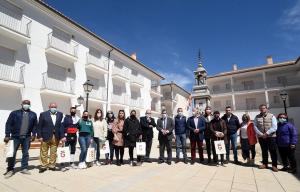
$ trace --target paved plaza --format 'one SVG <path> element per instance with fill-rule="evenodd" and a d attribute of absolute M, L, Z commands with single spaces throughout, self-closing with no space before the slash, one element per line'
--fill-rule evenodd
<path fill-rule="evenodd" d="M 165 164 L 160 165 L 155 162 L 151 163 L 145 163 L 141 166 L 133 167 L 126 165 L 119 167 L 115 165 L 94 167 L 84 170 L 73 169 L 63 172 L 57 172 L 47 171 L 42 174 L 38 173 L 37 165 L 39 165 L 38 154 L 37 148 L 30 151 L 31 158 L 30 162 L 31 175 L 24 175 L 20 173 L 16 173 L 13 177 L 6 179 L 1 175 L 0 180 L 0 191 L 6 192 L 21 191 L 19 192 L 33 191 L 48 192 L 63 191 L 69 192 L 80 191 L 123 192 L 127 191 L 134 192 L 147 192 L 153 191 L 157 192 L 164 191 L 193 191 L 244 192 L 256 191 L 263 192 L 281 192 L 285 191 L 290 192 L 300 192 L 300 179 L 286 172 L 279 172 L 275 173 L 270 170 L 260 170 L 256 168 L 239 166 L 230 163 L 224 167 L 209 166 L 197 163 L 193 165 L 181 163 L 169 165 Z M 1 155 L 0 167 L 1 173 L 5 173 L 6 164 L 3 155 Z M 158 156 L 158 149 L 154 148 L 152 152 L 152 157 Z M 126 148 L 124 157 L 128 158 L 128 152 Z M 258 157 L 256 163 L 259 164 L 260 157 Z M 18 157 L 22 154 L 19 150 Z M 17 162 L 17 168 L 21 164 Z M 3 153 L 3 148 L 1 148 L 1 154 Z M 79 153 L 79 149 L 77 149 L 77 156 Z"/>

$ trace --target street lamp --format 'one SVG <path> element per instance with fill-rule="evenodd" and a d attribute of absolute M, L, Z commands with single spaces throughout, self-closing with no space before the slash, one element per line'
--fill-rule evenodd
<path fill-rule="evenodd" d="M 80 95 L 77 99 L 77 101 L 78 105 L 75 105 L 75 109 L 76 108 L 82 105 L 84 101 L 84 98 Z"/>
<path fill-rule="evenodd" d="M 84 91 L 86 94 L 86 109 L 84 110 L 88 111 L 88 102 L 89 94 L 92 90 L 94 85 L 91 83 L 90 84 L 90 80 L 87 80 L 83 85 Z"/>
<path fill-rule="evenodd" d="M 281 90 L 280 92 L 280 96 L 283 101 L 284 106 L 285 114 L 287 114 L 286 99 L 287 100 L 288 95 L 286 91 L 285 90 Z"/>

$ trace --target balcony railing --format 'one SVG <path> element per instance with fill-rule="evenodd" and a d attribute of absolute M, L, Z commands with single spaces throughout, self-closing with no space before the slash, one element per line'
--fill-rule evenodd
<path fill-rule="evenodd" d="M 264 87 L 264 83 L 262 82 L 260 83 L 256 83 L 249 85 L 245 85 L 239 84 L 241 85 L 234 85 L 234 91 L 246 91 L 250 90 L 263 89 Z"/>
<path fill-rule="evenodd" d="M 115 76 L 120 76 L 124 78 L 129 79 L 130 75 L 129 71 L 127 69 L 123 68 L 121 69 L 117 67 L 114 67 L 113 69 L 113 73 L 111 73 Z"/>
<path fill-rule="evenodd" d="M 161 110 L 161 105 L 158 103 L 152 103 L 151 106 L 151 110 L 157 112 L 159 112 L 160 114 Z"/>
<path fill-rule="evenodd" d="M 285 80 L 285 81 L 280 82 L 279 83 L 277 79 L 272 80 L 268 80 L 266 83 L 266 84 L 268 88 L 281 87 L 291 86 L 300 85 L 300 77 L 287 77 Z"/>
<path fill-rule="evenodd" d="M 20 16 L 18 16 L 13 12 L 3 6 L 0 6 L 0 25 L 5 27 L 15 32 L 19 33 L 28 37 L 30 37 L 30 31 L 31 23 L 32 21 L 28 18 L 24 16 L 22 16 L 19 20 L 18 17 Z M 14 16 L 15 14 L 15 18 Z"/>
<path fill-rule="evenodd" d="M 108 62 L 102 59 L 90 54 L 91 53 L 87 53 L 87 65 L 90 64 L 92 64 L 103 69 L 108 70 Z"/>
<path fill-rule="evenodd" d="M 111 97 L 112 103 L 117 104 L 128 105 L 129 103 L 129 96 L 124 94 L 120 95 L 112 94 L 112 99 Z"/>
<path fill-rule="evenodd" d="M 73 94 L 74 92 L 74 80 L 67 80 L 65 81 L 56 79 L 49 77 L 47 73 L 43 73 L 43 83 L 42 88 L 45 89 L 56 91 L 64 93 Z"/>
<path fill-rule="evenodd" d="M 3 80 L 18 83 L 24 83 L 24 73 L 25 65 L 18 62 L 16 62 L 14 66 L 7 65 L 5 64 L 1 64 L 0 62 L 0 79 Z"/>
<path fill-rule="evenodd" d="M 211 94 L 217 94 L 228 93 L 232 92 L 231 88 L 221 87 L 223 88 L 217 89 L 209 89 Z"/>
<path fill-rule="evenodd" d="M 48 34 L 48 43 L 47 48 L 54 48 L 70 55 L 77 57 L 77 53 L 78 45 L 75 46 L 73 45 L 69 42 L 64 41 L 54 36 L 53 36 L 52 32 Z"/>
<path fill-rule="evenodd" d="M 143 108 L 143 99 L 142 98 L 132 99 L 131 97 L 130 102 L 130 106 L 132 107 Z"/>
<path fill-rule="evenodd" d="M 144 84 L 144 79 L 145 78 L 141 77 L 131 74 L 130 79 L 131 82 L 134 83 L 138 84 L 143 86 Z"/>
<path fill-rule="evenodd" d="M 107 89 L 103 87 L 101 87 L 97 89 L 93 89 L 90 94 L 90 97 L 96 99 L 105 100 L 106 102 L 107 98 Z"/>

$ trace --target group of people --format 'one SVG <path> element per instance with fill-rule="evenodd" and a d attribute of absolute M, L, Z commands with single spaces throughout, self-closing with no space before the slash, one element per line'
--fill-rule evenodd
<path fill-rule="evenodd" d="M 260 143 L 262 154 L 262 163 L 258 168 L 263 169 L 268 168 L 268 156 L 270 152 L 272 163 L 272 170 L 277 172 L 277 148 L 283 164 L 282 171 L 288 171 L 295 174 L 297 169 L 296 165 L 295 152 L 297 140 L 297 130 L 295 126 L 288 122 L 287 114 L 281 113 L 277 118 L 269 112 L 266 105 L 259 105 L 260 112 L 252 122 L 248 114 L 243 114 L 241 123 L 238 117 L 233 114 L 230 106 L 226 107 L 225 113 L 221 118 L 219 110 L 212 112 L 211 107 L 206 107 L 203 113 L 197 108 L 193 109 L 191 117 L 184 117 L 182 108 L 178 108 L 175 118 L 168 117 L 166 110 L 162 110 L 161 116 L 156 122 L 151 116 L 151 110 L 146 110 L 145 116 L 138 119 L 134 109 L 127 118 L 124 110 L 119 110 L 116 118 L 111 110 L 104 115 L 102 109 L 97 109 L 92 118 L 88 111 L 84 111 L 81 118 L 76 115 L 76 107 L 70 107 L 70 114 L 65 115 L 57 110 L 57 103 L 49 103 L 49 110 L 41 113 L 39 117 L 30 108 L 30 100 L 23 100 L 21 109 L 11 112 L 6 123 L 4 143 L 7 143 L 13 139 L 14 149 L 13 157 L 7 158 L 7 167 L 6 178 L 11 177 L 14 173 L 17 149 L 22 145 L 21 173 L 29 175 L 28 164 L 30 143 L 36 139 L 41 143 L 40 150 L 40 173 L 50 170 L 55 171 L 60 170 L 56 162 L 58 146 L 70 146 L 70 168 L 77 168 L 74 163 L 77 141 L 79 142 L 81 152 L 80 152 L 78 168 L 82 169 L 87 168 L 86 160 L 88 148 L 92 145 L 96 148 L 96 165 L 103 165 L 113 164 L 114 154 L 116 158 L 115 164 L 119 166 L 123 165 L 124 147 L 128 148 L 129 154 L 129 162 L 131 166 L 139 165 L 143 162 L 151 163 L 150 157 L 154 128 L 158 129 L 159 151 L 159 164 L 163 163 L 172 164 L 172 143 L 176 141 L 176 156 L 175 163 L 180 162 L 182 152 L 185 165 L 189 162 L 187 155 L 187 137 L 190 141 L 191 155 L 190 164 L 196 163 L 196 147 L 198 150 L 200 163 L 225 166 L 230 160 L 230 148 L 233 152 L 233 163 L 239 164 L 237 148 L 237 138 L 240 137 L 242 156 L 246 165 L 255 165 L 255 147 L 256 143 Z M 144 156 L 137 156 L 137 162 L 134 161 L 134 149 L 139 141 L 145 142 L 146 147 Z M 226 154 L 217 155 L 214 141 L 224 141 L 226 148 Z M 109 145 L 109 153 L 105 154 L 105 160 L 100 163 L 100 149 L 107 141 Z M 207 160 L 205 161 L 203 152 L 204 142 L 207 153 Z M 163 157 L 166 149 L 168 158 Z"/>

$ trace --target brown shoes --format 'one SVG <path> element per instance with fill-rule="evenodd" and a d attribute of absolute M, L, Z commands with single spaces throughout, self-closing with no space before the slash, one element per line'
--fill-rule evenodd
<path fill-rule="evenodd" d="M 278 168 L 274 166 L 272 166 L 272 171 L 274 172 L 278 172 Z"/>
<path fill-rule="evenodd" d="M 258 167 L 260 169 L 267 169 L 267 166 L 263 164 Z"/>

